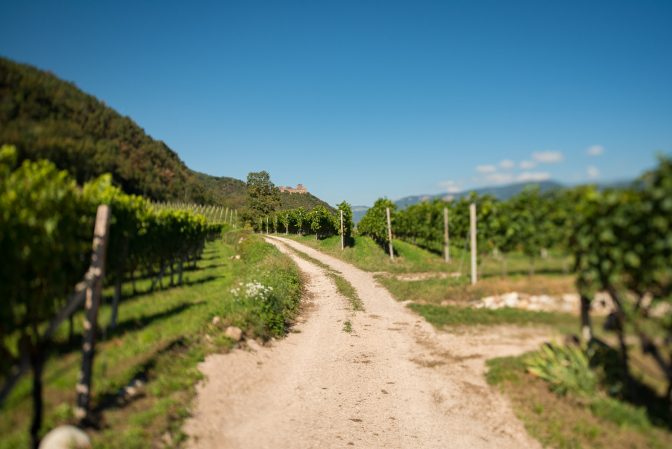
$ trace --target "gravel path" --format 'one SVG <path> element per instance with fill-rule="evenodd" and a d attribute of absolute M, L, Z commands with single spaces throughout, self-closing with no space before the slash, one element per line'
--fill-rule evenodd
<path fill-rule="evenodd" d="M 268 240 L 293 258 L 308 279 L 306 309 L 301 319 L 287 338 L 256 351 L 237 350 L 229 354 L 209 356 L 200 367 L 208 380 L 200 384 L 192 416 L 185 425 L 190 448 L 321 448 L 344 447 L 378 448 L 540 448 L 539 444 L 529 437 L 503 397 L 488 387 L 483 377 L 485 360 L 496 356 L 517 354 L 536 347 L 545 337 L 540 331 L 503 327 L 463 330 L 457 333 L 437 332 L 420 317 L 398 302 L 368 273 L 292 240 L 273 237 Z M 295 248 L 339 271 L 356 289 L 366 310 L 353 313 L 346 298 L 339 295 L 333 282 L 319 267 L 298 257 L 288 248 Z M 344 321 L 351 321 L 352 333 L 344 332 Z"/>

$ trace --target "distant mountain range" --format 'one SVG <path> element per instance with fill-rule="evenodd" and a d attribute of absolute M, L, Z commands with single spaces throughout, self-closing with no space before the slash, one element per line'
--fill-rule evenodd
<path fill-rule="evenodd" d="M 398 208 L 403 209 L 414 204 L 424 201 L 429 201 L 442 198 L 447 200 L 458 199 L 469 195 L 473 192 L 479 195 L 490 195 L 500 200 L 506 200 L 518 194 L 528 187 L 533 186 L 539 187 L 542 192 L 546 192 L 563 188 L 565 186 L 558 182 L 549 180 L 550 181 L 516 183 L 499 186 L 486 187 L 468 190 L 456 193 L 446 193 L 431 195 L 420 195 L 404 197 L 394 202 Z"/>
<path fill-rule="evenodd" d="M 352 206 L 353 218 L 353 220 L 355 224 L 359 222 L 363 217 L 366 213 L 370 207 L 368 206 Z"/>
<path fill-rule="evenodd" d="M 397 208 L 402 209 L 424 201 L 431 201 L 435 199 L 456 200 L 474 193 L 481 195 L 490 195 L 500 200 L 506 200 L 520 193 L 526 188 L 533 186 L 539 187 L 542 192 L 547 192 L 568 187 L 567 185 L 551 180 L 546 181 L 514 183 L 505 185 L 485 187 L 467 190 L 455 193 L 447 193 L 407 196 L 395 201 Z M 357 224 L 368 210 L 370 206 L 353 206 L 353 219 Z M 628 185 L 632 181 L 614 181 L 616 182 L 601 183 L 599 187 L 622 187 Z"/>

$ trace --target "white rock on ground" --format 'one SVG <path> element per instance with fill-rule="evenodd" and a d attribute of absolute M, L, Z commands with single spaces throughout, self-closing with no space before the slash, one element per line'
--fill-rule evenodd
<path fill-rule="evenodd" d="M 81 430 L 73 426 L 65 425 L 67 426 L 60 426 L 50 431 L 42 440 L 39 447 L 41 449 L 90 449 L 92 446 L 89 438 L 87 434 Z"/>
<path fill-rule="evenodd" d="M 226 328 L 225 332 L 225 336 L 226 336 L 237 342 L 241 340 L 242 336 L 242 330 L 239 328 L 234 326 L 230 326 Z"/>
<path fill-rule="evenodd" d="M 261 347 L 258 342 L 252 339 L 248 339 L 250 340 L 246 340 L 246 343 L 249 349 L 250 349 L 253 351 L 258 351 L 262 348 Z"/>
<path fill-rule="evenodd" d="M 580 309 L 580 296 L 574 293 L 561 295 L 557 297 L 546 295 L 530 295 L 518 292 L 510 292 L 504 294 L 484 297 L 471 303 L 472 307 L 477 308 L 498 309 L 504 307 L 510 307 L 533 311 L 559 311 L 578 314 Z M 613 308 L 613 303 L 607 293 L 597 293 L 592 303 L 592 312 L 601 315 L 609 313 Z"/>

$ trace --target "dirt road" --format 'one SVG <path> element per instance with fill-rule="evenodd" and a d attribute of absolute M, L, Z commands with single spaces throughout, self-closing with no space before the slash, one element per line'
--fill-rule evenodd
<path fill-rule="evenodd" d="M 492 357 L 520 353 L 537 346 L 545 338 L 539 331 L 497 327 L 453 333 L 436 331 L 420 317 L 398 302 L 366 272 L 291 240 L 269 237 L 270 242 L 292 257 L 309 279 L 306 311 L 290 335 L 272 346 L 253 351 L 237 350 L 230 354 L 209 356 L 201 367 L 208 380 L 199 386 L 193 416 L 185 425 L 190 448 L 326 448 L 349 447 L 374 448 L 540 448 L 539 444 L 528 436 L 503 397 L 488 387 L 483 377 L 485 360 Z M 364 304 L 365 311 L 353 312 L 323 269 L 297 256 L 290 248 L 295 248 L 339 271 L 356 289 Z M 352 332 L 344 331 L 345 320 L 351 322 Z"/>

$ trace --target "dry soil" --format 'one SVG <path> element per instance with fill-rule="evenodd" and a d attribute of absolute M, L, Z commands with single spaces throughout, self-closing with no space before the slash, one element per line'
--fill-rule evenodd
<path fill-rule="evenodd" d="M 308 280 L 304 312 L 288 337 L 268 347 L 235 350 L 230 354 L 209 356 L 200 367 L 207 379 L 199 385 L 192 416 L 185 425 L 190 448 L 332 448 L 349 447 L 372 448 L 541 448 L 539 444 L 529 436 L 514 415 L 507 400 L 488 386 L 484 379 L 485 360 L 492 357 L 517 354 L 534 348 L 547 337 L 539 330 L 506 327 L 466 328 L 451 332 L 437 331 L 419 316 L 394 299 L 369 273 L 292 240 L 269 237 L 270 242 L 293 258 Z M 355 313 L 323 269 L 297 256 L 290 248 L 298 249 L 336 270 L 355 287 L 366 308 Z M 346 321 L 350 322 L 352 332 L 346 332 Z"/>

